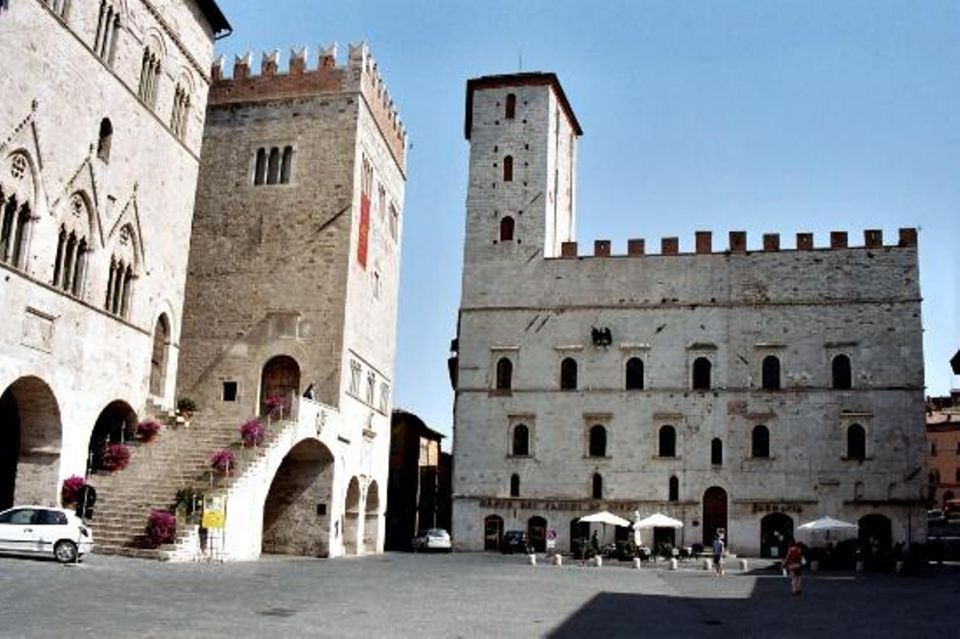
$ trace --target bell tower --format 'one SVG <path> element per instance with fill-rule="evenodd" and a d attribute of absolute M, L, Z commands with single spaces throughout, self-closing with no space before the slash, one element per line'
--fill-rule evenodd
<path fill-rule="evenodd" d="M 573 240 L 575 233 L 575 184 L 577 139 L 582 131 L 556 75 L 552 73 L 535 72 L 474 78 L 468 81 L 466 94 L 465 137 L 470 143 L 469 181 L 467 203 L 464 263 L 464 293 L 476 268 L 510 261 L 558 257 L 562 242 Z"/>

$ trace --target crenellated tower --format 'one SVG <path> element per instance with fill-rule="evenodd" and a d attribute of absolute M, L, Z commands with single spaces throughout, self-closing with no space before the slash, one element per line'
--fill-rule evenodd
<path fill-rule="evenodd" d="M 575 239 L 575 208 L 576 144 L 582 131 L 556 75 L 552 73 L 533 72 L 475 78 L 468 81 L 464 134 L 470 145 L 470 160 L 464 265 L 464 300 L 470 298 L 469 283 L 475 281 L 474 272 L 488 264 L 539 257 L 559 257 L 563 243 Z"/>

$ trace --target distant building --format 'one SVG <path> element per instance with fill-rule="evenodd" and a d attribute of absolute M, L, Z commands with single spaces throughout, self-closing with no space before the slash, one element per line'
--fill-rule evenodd
<path fill-rule="evenodd" d="M 930 503 L 940 507 L 948 500 L 960 498 L 960 390 L 953 390 L 950 396 L 929 398 L 927 402 L 927 416 L 926 420 L 927 440 L 929 446 L 928 469 L 928 486 Z"/>
<path fill-rule="evenodd" d="M 569 549 L 581 516 L 606 508 L 628 518 L 660 512 L 683 521 L 679 543 L 709 543 L 722 528 L 733 551 L 746 554 L 777 555 L 798 524 L 826 515 L 858 523 L 861 535 L 886 545 L 925 538 L 924 376 L 916 229 L 905 228 L 889 243 L 880 230 L 867 230 L 862 245 L 849 244 L 847 232 L 831 232 L 829 246 L 815 246 L 812 233 L 798 233 L 795 247 L 781 247 L 779 234 L 765 234 L 761 248 L 748 249 L 746 232 L 734 231 L 718 249 L 710 232 L 696 232 L 695 250 L 681 253 L 677 237 L 663 238 L 656 253 L 641 239 L 628 240 L 626 254 L 614 254 L 610 241 L 596 240 L 589 252 L 575 241 L 577 146 L 582 130 L 558 78 L 549 72 L 471 78 L 466 91 L 465 135 L 470 145 L 462 294 L 453 378 L 456 390 L 454 434 L 454 542 L 459 549 L 495 549 L 503 530 L 526 529 L 539 549 L 555 533 L 558 548 Z M 622 215 L 658 215 L 639 209 Z"/>
<path fill-rule="evenodd" d="M 445 436 L 430 428 L 416 415 L 399 409 L 393 411 L 391 423 L 390 460 L 386 521 L 386 550 L 409 550 L 411 539 L 421 530 L 432 528 L 443 528 L 449 531 L 450 523 L 450 499 L 449 454 L 441 453 L 441 441 Z"/>

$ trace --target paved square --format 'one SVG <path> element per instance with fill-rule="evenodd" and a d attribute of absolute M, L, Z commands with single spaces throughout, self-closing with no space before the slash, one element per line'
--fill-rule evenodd
<path fill-rule="evenodd" d="M 615 563 L 599 569 L 579 566 L 525 565 L 525 557 L 483 554 L 417 555 L 392 553 L 375 557 L 329 560 L 268 558 L 254 564 L 168 564 L 95 556 L 76 569 L 46 561 L 0 558 L 0 637 L 124 636 L 207 637 L 231 636 L 418 637 L 644 636 L 751 637 L 795 636 L 800 637 L 956 637 L 955 608 L 960 598 L 960 567 L 946 566 L 921 577 L 874 574 L 821 574 L 808 579 L 803 597 L 791 598 L 787 581 L 771 569 L 744 574 L 732 570 L 722 579 L 691 567 L 675 572 L 648 568 L 637 571 Z"/>

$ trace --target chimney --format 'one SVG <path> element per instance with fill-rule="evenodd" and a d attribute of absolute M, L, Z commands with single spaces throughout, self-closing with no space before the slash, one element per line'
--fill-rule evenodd
<path fill-rule="evenodd" d="M 747 249 L 747 233 L 744 231 L 731 231 L 729 234 L 729 250 L 734 253 L 745 253 Z"/>
<path fill-rule="evenodd" d="M 570 241 L 561 243 L 561 257 L 566 258 L 574 258 L 578 257 L 578 246 L 577 242 L 573 241 Z"/>
<path fill-rule="evenodd" d="M 796 238 L 797 250 L 813 250 L 813 233 L 797 233 Z"/>
<path fill-rule="evenodd" d="M 847 248 L 848 244 L 848 237 L 846 232 L 840 231 L 832 231 L 830 234 L 830 245 L 832 249 L 838 249 Z"/>
<path fill-rule="evenodd" d="M 609 257 L 611 253 L 611 242 L 608 240 L 595 240 L 594 245 L 594 257 Z"/>
<path fill-rule="evenodd" d="M 645 254 L 645 239 L 629 239 L 627 244 L 628 248 L 628 256 L 641 256 Z"/>
<path fill-rule="evenodd" d="M 904 247 L 913 247 L 917 246 L 917 228 L 901 228 L 899 231 L 899 246 Z"/>
<path fill-rule="evenodd" d="M 679 252 L 679 242 L 677 237 L 667 237 L 661 239 L 661 254 L 666 255 L 677 255 Z"/>
<path fill-rule="evenodd" d="M 883 237 L 882 230 L 864 230 L 864 239 L 866 248 L 881 248 L 883 245 Z"/>
<path fill-rule="evenodd" d="M 709 231 L 697 231 L 695 234 L 695 238 L 696 254 L 708 254 L 712 253 L 712 233 Z"/>
<path fill-rule="evenodd" d="M 764 251 L 771 252 L 778 252 L 780 249 L 780 237 L 778 233 L 768 233 L 763 235 L 763 243 Z"/>

